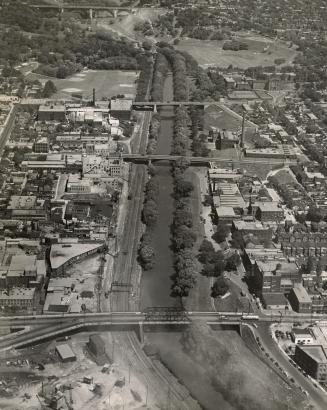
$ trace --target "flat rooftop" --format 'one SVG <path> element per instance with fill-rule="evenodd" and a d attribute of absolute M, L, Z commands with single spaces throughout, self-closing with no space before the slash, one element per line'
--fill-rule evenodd
<path fill-rule="evenodd" d="M 317 363 L 327 364 L 327 357 L 325 349 L 320 345 L 304 345 L 306 346 L 296 347 L 303 351 L 309 356 L 314 359 Z"/>
<path fill-rule="evenodd" d="M 299 284 L 293 288 L 293 292 L 294 292 L 300 304 L 301 303 L 311 303 L 311 299 L 308 293 L 304 287 L 302 286 L 304 285 Z"/>

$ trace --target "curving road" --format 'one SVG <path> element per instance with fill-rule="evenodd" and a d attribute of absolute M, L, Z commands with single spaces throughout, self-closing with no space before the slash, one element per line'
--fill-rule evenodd
<path fill-rule="evenodd" d="M 320 388 L 316 388 L 310 380 L 306 377 L 296 368 L 290 363 L 288 358 L 281 351 L 274 340 L 270 334 L 269 323 L 264 323 L 259 324 L 257 329 L 254 329 L 254 333 L 260 338 L 261 342 L 265 349 L 282 367 L 288 374 L 291 378 L 292 376 L 295 382 L 308 392 L 309 396 L 314 404 L 316 409 L 323 410 L 327 410 L 327 395 Z"/>

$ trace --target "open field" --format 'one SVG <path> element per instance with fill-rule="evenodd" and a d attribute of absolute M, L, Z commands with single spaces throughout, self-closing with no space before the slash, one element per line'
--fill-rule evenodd
<path fill-rule="evenodd" d="M 83 71 L 65 79 L 56 79 L 33 73 L 28 76 L 31 79 L 39 80 L 42 84 L 51 79 L 54 83 L 58 91 L 54 96 L 54 98 L 65 99 L 69 98 L 73 94 L 80 94 L 85 98 L 91 98 L 93 88 L 95 88 L 96 98 L 99 99 L 110 97 L 119 94 L 131 94 L 135 95 L 136 88 L 136 84 L 135 82 L 138 77 L 138 71 L 104 70 L 83 70 Z"/>
<path fill-rule="evenodd" d="M 227 67 L 232 64 L 235 67 L 244 68 L 256 66 L 260 65 L 265 66 L 273 65 L 276 58 L 284 58 L 287 63 L 291 63 L 295 57 L 297 53 L 294 49 L 290 49 L 286 45 L 279 42 L 269 42 L 266 38 L 258 36 L 244 37 L 236 37 L 236 40 L 240 40 L 248 44 L 249 49 L 240 51 L 224 50 L 222 48 L 224 41 L 217 41 L 189 39 L 182 39 L 176 48 L 182 51 L 186 51 L 196 59 L 200 65 L 205 67 L 212 66 Z M 263 53 L 264 47 L 269 47 L 267 51 Z"/>
<path fill-rule="evenodd" d="M 226 111 L 215 105 L 211 105 L 205 109 L 204 122 L 204 129 L 209 131 L 210 127 L 215 127 L 221 129 L 225 129 L 234 132 L 240 132 L 242 127 L 242 120 L 233 115 Z M 250 133 L 253 128 L 250 123 L 246 121 L 245 125 L 246 133 Z"/>

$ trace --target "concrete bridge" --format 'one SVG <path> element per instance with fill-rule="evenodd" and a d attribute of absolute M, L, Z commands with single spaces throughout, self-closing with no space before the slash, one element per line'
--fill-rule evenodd
<path fill-rule="evenodd" d="M 91 20 L 96 17 L 96 13 L 103 11 L 110 13 L 111 17 L 115 18 L 119 17 L 119 13 L 121 12 L 136 13 L 137 10 L 141 10 L 143 9 L 147 10 L 149 8 L 145 8 L 134 6 L 105 6 L 89 4 L 84 4 L 80 5 L 63 3 L 64 4 L 34 4 L 29 6 L 34 9 L 43 10 L 53 10 L 57 11 L 62 14 L 65 10 L 76 11 L 87 11 Z"/>
<path fill-rule="evenodd" d="M 157 112 L 157 108 L 160 107 L 178 107 L 187 106 L 185 107 L 194 106 L 202 108 L 203 108 L 210 105 L 219 103 L 212 101 L 167 101 L 163 102 L 157 101 L 159 102 L 153 101 L 143 101 L 145 102 L 134 101 L 132 106 L 134 110 L 139 111 L 152 111 Z"/>

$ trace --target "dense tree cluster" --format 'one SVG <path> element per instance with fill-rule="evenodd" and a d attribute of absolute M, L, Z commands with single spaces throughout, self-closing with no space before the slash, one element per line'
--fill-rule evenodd
<path fill-rule="evenodd" d="M 154 34 L 152 25 L 150 21 L 146 20 L 147 21 L 141 21 L 137 22 L 134 26 L 134 30 L 141 33 L 146 36 L 151 36 Z"/>
<path fill-rule="evenodd" d="M 151 120 L 149 132 L 149 137 L 147 149 L 147 153 L 152 155 L 155 151 L 157 146 L 157 142 L 160 130 L 160 115 L 158 114 L 153 114 Z"/>
<path fill-rule="evenodd" d="M 137 88 L 135 100 L 138 101 L 145 101 L 148 99 L 148 95 L 149 85 L 150 84 L 152 80 L 153 70 L 153 58 L 144 54 L 142 59 L 142 54 L 138 60 L 139 61 L 140 73 L 137 83 Z"/>
<path fill-rule="evenodd" d="M 192 141 L 191 148 L 195 156 L 203 157 L 207 157 L 211 151 L 207 147 L 206 141 L 207 137 L 199 132 L 203 129 L 204 114 L 202 109 L 201 111 L 193 106 L 190 111 L 191 125 L 191 135 Z"/>
<path fill-rule="evenodd" d="M 172 165 L 172 173 L 174 181 L 174 187 L 175 209 L 173 221 L 171 228 L 173 248 L 175 253 L 175 271 L 174 282 L 172 288 L 173 295 L 178 296 L 188 296 L 190 289 L 196 284 L 196 260 L 193 249 L 196 239 L 196 234 L 193 228 L 193 223 L 192 212 L 189 199 L 194 187 L 192 182 L 186 179 L 185 172 L 189 166 L 189 162 L 185 158 L 181 158 Z M 176 113 L 175 121 L 175 125 L 185 136 L 187 124 L 187 119 L 183 110 L 183 115 L 179 117 Z"/>
<path fill-rule="evenodd" d="M 48 98 L 52 96 L 57 90 L 54 84 L 51 80 L 50 80 L 46 82 L 44 87 L 42 91 L 42 97 L 44 98 Z"/>
<path fill-rule="evenodd" d="M 223 274 L 225 270 L 236 270 L 236 269 L 240 262 L 240 258 L 237 253 L 233 254 L 226 259 L 222 251 L 215 251 L 215 250 L 211 242 L 205 239 L 202 243 L 199 250 L 198 259 L 202 266 L 202 274 L 209 277 L 215 277 L 217 278 L 212 288 L 211 296 L 215 298 L 219 296 L 223 296 L 229 289 L 228 284 L 224 278 Z"/>
<path fill-rule="evenodd" d="M 144 270 L 149 270 L 153 268 L 155 253 L 154 249 L 151 245 L 152 241 L 152 236 L 150 232 L 146 231 L 142 236 L 138 252 L 138 259 L 140 264 Z"/>
<path fill-rule="evenodd" d="M 148 270 L 152 269 L 154 261 L 155 252 L 152 246 L 152 230 L 155 225 L 157 221 L 158 213 L 158 206 L 159 184 L 157 179 L 153 170 L 149 168 L 149 174 L 152 175 L 148 181 L 145 187 L 145 193 L 143 209 L 142 214 L 143 221 L 146 226 L 146 230 L 141 239 L 140 244 L 138 251 L 138 260 L 140 264 L 144 270 Z"/>
<path fill-rule="evenodd" d="M 179 52 L 170 47 L 166 47 L 164 43 L 163 45 L 165 46 L 160 49 L 161 53 L 165 55 L 170 64 L 172 68 L 173 73 L 174 89 L 174 97 L 175 101 L 188 101 L 189 94 L 188 85 L 187 73 L 186 66 L 186 62 L 184 56 Z M 159 42 L 156 46 L 160 46 Z"/>
<path fill-rule="evenodd" d="M 228 284 L 224 277 L 222 276 L 221 276 L 217 278 L 213 285 L 211 291 L 212 289 L 211 296 L 214 298 L 225 295 L 228 291 L 229 289 Z"/>
<path fill-rule="evenodd" d="M 202 274 L 206 276 L 213 277 L 217 277 L 223 274 L 226 264 L 223 252 L 221 251 L 215 251 L 215 250 L 211 242 L 212 241 L 204 240 L 201 245 L 199 251 L 198 259 L 202 264 L 203 268 L 202 269 Z"/>
<path fill-rule="evenodd" d="M 247 43 L 234 40 L 230 41 L 226 41 L 223 45 L 223 50 L 228 50 L 237 51 L 244 50 L 248 50 L 248 45 Z"/>
<path fill-rule="evenodd" d="M 172 288 L 172 293 L 176 296 L 188 296 L 189 292 L 194 286 L 196 284 L 197 262 L 192 250 L 188 249 L 182 249 L 175 257 L 175 266 L 176 274 L 174 280 L 174 284 Z"/>
<path fill-rule="evenodd" d="M 157 221 L 158 213 L 158 203 L 157 205 L 159 190 L 159 185 L 158 181 L 156 177 L 152 177 L 147 183 L 145 189 L 145 197 L 142 216 L 143 216 L 143 220 L 145 224 L 149 227 L 153 227 Z"/>
<path fill-rule="evenodd" d="M 8 27 L 0 33 L 0 62 L 7 62 L 11 65 L 34 58 L 40 63 L 37 72 L 51 77 L 64 78 L 86 67 L 93 69 L 129 69 L 133 70 L 145 68 L 147 57 L 128 40 L 124 38 L 120 38 L 115 34 L 103 31 L 93 32 L 84 30 L 82 26 L 74 21 L 69 15 L 59 19 L 55 17 L 51 13 L 45 14 L 36 9 L 32 9 L 23 1 L 18 0 L 14 1 L 3 2 L 0 15 L 0 23 Z M 149 78 L 148 74 L 145 78 Z"/>
<path fill-rule="evenodd" d="M 188 113 L 186 108 L 182 106 L 177 108 L 175 112 L 174 133 L 174 137 L 171 150 L 171 155 L 178 155 L 185 156 L 189 148 L 190 143 L 189 136 L 189 131 L 188 127 L 190 121 Z"/>
<path fill-rule="evenodd" d="M 224 223 L 218 223 L 216 230 L 216 231 L 212 236 L 212 237 L 217 243 L 221 243 L 226 240 L 227 237 L 230 232 L 230 229 L 228 225 Z"/>
<path fill-rule="evenodd" d="M 156 56 L 156 58 L 154 68 L 153 80 L 152 85 L 151 96 L 153 101 L 163 101 L 163 92 L 165 80 L 166 79 L 169 68 L 169 64 L 166 57 L 162 53 L 158 52 Z"/>

